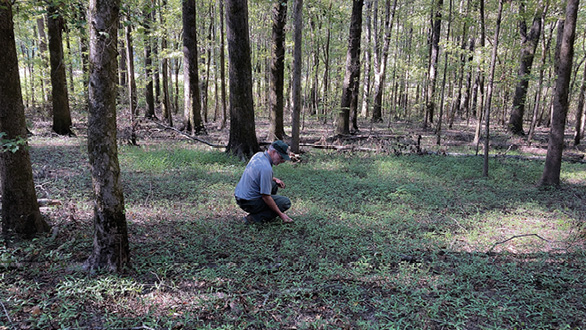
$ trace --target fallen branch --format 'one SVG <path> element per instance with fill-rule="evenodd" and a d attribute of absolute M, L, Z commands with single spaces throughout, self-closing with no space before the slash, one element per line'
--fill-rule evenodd
<path fill-rule="evenodd" d="M 548 243 L 552 243 L 550 241 L 544 238 L 537 234 L 524 234 L 522 235 L 516 235 L 509 238 L 503 241 L 498 242 L 493 245 L 486 253 L 488 254 L 491 253 L 494 248 L 498 245 L 503 244 L 511 240 L 518 238 L 533 236 L 534 236 Z"/>
<path fill-rule="evenodd" d="M 343 146 L 335 145 L 328 145 L 308 144 L 300 144 L 300 146 L 310 147 L 318 149 L 327 149 L 331 150 L 344 151 L 346 150 L 355 151 L 375 152 L 380 151 L 380 150 L 373 148 L 360 147 L 356 146 L 348 145 Z"/>
<path fill-rule="evenodd" d="M 185 137 L 189 138 L 189 139 L 203 143 L 211 147 L 216 148 L 227 148 L 225 147 L 227 146 L 214 144 L 204 140 L 188 134 L 177 129 L 173 127 L 165 125 L 159 122 L 152 120 L 150 121 L 154 123 L 160 127 L 165 129 L 174 131 Z"/>

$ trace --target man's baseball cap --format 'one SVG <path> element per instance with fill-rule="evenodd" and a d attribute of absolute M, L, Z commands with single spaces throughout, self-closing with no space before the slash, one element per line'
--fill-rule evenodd
<path fill-rule="evenodd" d="M 290 160 L 290 158 L 287 151 L 289 147 L 286 143 L 280 140 L 279 140 L 272 142 L 272 147 L 277 151 L 284 160 Z"/>

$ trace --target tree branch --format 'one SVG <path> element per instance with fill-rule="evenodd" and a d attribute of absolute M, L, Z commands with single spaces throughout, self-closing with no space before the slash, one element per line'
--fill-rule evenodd
<path fill-rule="evenodd" d="M 550 241 L 544 238 L 537 234 L 524 234 L 522 235 L 516 235 L 509 238 L 503 241 L 498 242 L 493 245 L 486 253 L 488 254 L 491 253 L 494 248 L 498 245 L 503 244 L 511 240 L 518 238 L 533 236 L 534 236 L 548 243 L 552 243 Z"/>

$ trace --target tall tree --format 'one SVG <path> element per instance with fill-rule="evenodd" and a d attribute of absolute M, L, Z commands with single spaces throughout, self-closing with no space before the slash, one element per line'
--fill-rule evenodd
<path fill-rule="evenodd" d="M 518 79 L 513 100 L 512 108 L 508 126 L 509 131 L 513 134 L 518 135 L 524 135 L 523 124 L 523 119 L 525 111 L 525 104 L 534 57 L 537 46 L 540 38 L 543 6 L 540 2 L 533 18 L 533 22 L 528 34 L 527 31 L 527 25 L 525 19 L 525 13 L 526 1 L 524 0 L 520 2 L 519 14 L 520 18 L 519 23 L 519 29 L 521 37 L 521 47 L 520 62 L 518 72 Z"/>
<path fill-rule="evenodd" d="M 362 28 L 362 16 L 363 0 L 353 0 L 353 7 L 351 16 L 350 27 L 346 60 L 346 71 L 343 84 L 342 97 L 341 103 L 336 125 L 336 134 L 350 134 L 350 120 L 351 104 L 354 96 L 358 94 L 358 90 L 360 74 L 360 43 Z M 356 110 L 356 102 L 354 102 L 354 110 Z"/>
<path fill-rule="evenodd" d="M 272 13 L 272 48 L 270 74 L 270 95 L 269 104 L 271 115 L 269 134 L 269 138 L 273 138 L 282 140 L 285 134 L 283 124 L 284 100 L 283 94 L 284 84 L 285 33 L 284 28 L 286 23 L 287 7 L 287 0 L 282 1 L 276 1 L 273 6 Z"/>
<path fill-rule="evenodd" d="M 579 145 L 581 141 L 583 128 L 584 124 L 584 108 L 586 93 L 586 65 L 583 74 L 582 83 L 580 89 L 577 107 L 575 123 L 574 142 L 575 146 Z"/>
<path fill-rule="evenodd" d="M 386 72 L 387 60 L 389 53 L 390 42 L 393 22 L 396 9 L 397 0 L 393 0 L 393 7 L 390 6 L 390 0 L 386 0 L 385 2 L 384 37 L 381 51 L 380 39 L 375 36 L 375 47 L 376 49 L 374 53 L 375 57 L 374 98 L 373 102 L 372 119 L 373 122 L 382 122 L 382 99 L 386 77 Z"/>
<path fill-rule="evenodd" d="M 197 38 L 196 7 L 195 0 L 182 0 L 183 37 L 184 73 L 184 129 L 193 134 L 198 134 L 202 132 L 204 128 L 201 115 L 201 105 L 200 88 L 199 84 Z"/>
<path fill-rule="evenodd" d="M 162 75 L 162 90 L 163 94 L 162 109 L 162 115 L 169 125 L 173 127 L 173 121 L 172 117 L 171 104 L 169 84 L 170 83 L 168 78 L 170 74 L 169 61 L 167 56 L 165 56 L 161 59 Z M 160 23 L 163 31 L 166 31 L 164 14 L 162 13 L 167 7 L 167 0 L 162 0 L 160 9 Z M 161 38 L 161 44 L 162 52 L 165 53 L 167 49 L 167 33 L 164 32 Z"/>
<path fill-rule="evenodd" d="M 492 96 L 494 84 L 494 79 L 499 42 L 501 24 L 503 7 L 503 2 L 506 0 L 499 0 L 499 4 L 497 14 L 496 25 L 493 46 L 491 57 L 491 62 L 489 71 L 487 91 L 486 102 L 484 111 L 485 125 L 484 155 L 483 174 L 484 178 L 488 176 L 488 162 L 490 134 L 490 119 Z"/>
<path fill-rule="evenodd" d="M 444 51 L 444 64 L 442 81 L 439 113 L 436 130 L 437 137 L 436 140 L 436 144 L 439 145 L 441 144 L 441 135 L 443 118 L 445 93 L 446 86 L 446 79 L 448 68 L 448 51 Z M 446 39 L 447 41 L 450 37 L 452 21 L 452 8 L 453 2 L 452 0 L 448 0 L 449 2 L 448 18 L 447 23 L 447 27 Z"/>
<path fill-rule="evenodd" d="M 225 66 L 225 40 L 224 17 L 224 0 L 219 0 L 220 24 L 220 55 L 219 59 L 220 75 L 220 85 L 222 113 L 223 115 L 222 119 L 221 128 L 225 128 L 228 115 L 227 116 L 226 93 L 226 89 Z"/>
<path fill-rule="evenodd" d="M 145 99 L 146 103 L 145 118 L 155 118 L 155 109 L 154 105 L 155 101 L 154 95 L 152 59 L 152 36 L 151 38 L 152 23 L 154 23 L 154 7 L 152 0 L 148 0 L 144 2 L 143 13 L 144 43 L 144 60 L 146 84 L 145 87 Z"/>
<path fill-rule="evenodd" d="M 294 5 L 294 39 L 293 62 L 292 85 L 292 98 L 293 102 L 292 117 L 292 129 L 291 150 L 296 153 L 299 153 L 300 129 L 300 115 L 302 110 L 301 97 L 301 82 L 302 60 L 302 38 L 303 22 L 302 18 L 303 12 L 303 0 L 295 0 Z"/>
<path fill-rule="evenodd" d="M 363 117 L 368 117 L 369 112 L 370 98 L 370 90 L 371 86 L 370 73 L 372 65 L 371 56 L 372 53 L 370 45 L 372 38 L 372 0 L 365 0 L 364 4 L 366 8 L 365 21 L 365 25 L 367 30 L 366 35 L 367 46 L 365 47 L 364 76 L 363 90 L 362 103 L 361 113 Z"/>
<path fill-rule="evenodd" d="M 50 1 L 48 8 L 48 18 L 47 22 L 48 28 L 52 91 L 53 119 L 53 130 L 60 135 L 72 135 L 71 127 L 72 123 L 70 111 L 66 77 L 66 70 L 64 56 L 62 34 L 64 27 L 64 20 L 60 13 L 63 11 L 64 2 L 59 1 Z"/>
<path fill-rule="evenodd" d="M 556 52 L 556 73 L 557 77 L 555 85 L 555 92 L 553 96 L 553 108 L 547 154 L 543 173 L 540 182 L 540 186 L 559 186 L 560 182 L 561 166 L 564 143 L 564 134 L 568 108 L 568 96 L 574 50 L 574 44 L 577 15 L 579 4 L 579 0 L 567 0 L 564 24 L 560 24 L 561 29 L 563 26 L 563 31 L 559 48 Z"/>
<path fill-rule="evenodd" d="M 42 77 L 40 77 L 41 84 L 43 97 L 43 109 L 45 108 L 49 100 L 49 96 L 50 92 L 48 91 L 49 85 L 48 78 L 46 77 L 51 76 L 46 74 L 48 66 L 50 66 L 47 51 L 47 37 L 45 31 L 45 18 L 46 17 L 42 16 L 36 19 L 37 25 L 37 35 L 39 44 L 38 44 L 41 66 L 40 70 L 42 73 Z"/>
<path fill-rule="evenodd" d="M 84 266 L 89 270 L 105 269 L 111 271 L 122 271 L 129 264 L 130 260 L 127 226 L 124 208 L 124 199 L 120 179 L 120 169 L 118 159 L 116 131 L 117 63 L 117 42 L 120 0 L 91 0 L 89 9 L 90 25 L 90 59 L 88 138 L 88 151 L 92 177 L 94 197 L 94 239 L 92 252 Z"/>
<path fill-rule="evenodd" d="M 243 159 L 249 158 L 255 153 L 260 150 L 255 131 L 254 110 L 252 92 L 252 73 L 250 49 L 248 15 L 248 0 L 226 0 L 226 14 L 229 64 L 230 112 L 230 133 L 227 151 Z"/>
<path fill-rule="evenodd" d="M 40 213 L 34 184 L 30 157 L 26 143 L 26 126 L 18 66 L 12 11 L 12 0 L 0 0 L 0 53 L 0 130 L 4 135 L 0 140 L 0 184 L 2 188 L 2 206 L 1 211 L 3 235 L 17 234 L 27 238 L 32 237 L 36 234 L 48 231 L 49 227 Z M 4 150 L 3 145 L 6 140 L 17 144 L 19 149 L 10 151 Z"/>
<path fill-rule="evenodd" d="M 427 127 L 428 123 L 433 123 L 435 107 L 436 86 L 437 74 L 437 65 L 439 57 L 439 44 L 441 29 L 443 0 L 436 0 L 432 8 L 435 13 L 432 17 L 431 44 L 430 57 L 428 75 L 428 82 L 426 112 L 424 122 L 424 127 Z"/>

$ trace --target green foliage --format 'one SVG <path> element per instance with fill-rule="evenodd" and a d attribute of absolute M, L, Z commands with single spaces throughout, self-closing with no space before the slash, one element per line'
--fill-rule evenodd
<path fill-rule="evenodd" d="M 61 230 L 57 236 L 38 239 L 27 245 L 11 242 L 0 249 L 0 299 L 13 323 L 0 315 L 0 326 L 16 328 L 25 324 L 33 328 L 134 328 L 138 327 L 215 329 L 282 328 L 424 329 L 428 328 L 471 329 L 529 328 L 556 329 L 584 327 L 585 254 L 577 234 L 586 213 L 583 203 L 575 201 L 586 181 L 584 164 L 567 164 L 562 175 L 568 187 L 554 194 L 534 187 L 542 166 L 539 162 L 498 159 L 491 163 L 492 178 L 481 178 L 481 157 L 396 156 L 311 151 L 299 163 L 276 166 L 274 173 L 288 185 L 281 193 L 293 199 L 292 225 L 277 223 L 247 226 L 239 222 L 243 214 L 233 200 L 233 189 L 246 164 L 221 152 L 178 143 L 119 149 L 131 246 L 132 269 L 125 275 L 86 274 L 80 269 L 91 248 L 91 211 L 87 209 L 91 187 L 87 182 L 75 185 L 55 175 L 46 177 L 42 183 L 48 195 L 77 196 L 69 202 L 75 206 L 52 210 L 55 223 Z M 33 159 L 59 154 L 47 170 L 76 178 L 87 176 L 87 169 L 76 168 L 75 159 L 82 165 L 84 148 L 73 146 L 65 150 L 40 145 L 38 139 L 31 150 Z M 549 242 L 533 237 L 514 239 L 490 248 L 514 235 L 537 233 Z"/>
<path fill-rule="evenodd" d="M 26 138 L 20 137 L 19 137 L 15 139 L 8 139 L 4 137 L 6 137 L 6 133 L 4 132 L 0 132 L 0 153 L 6 152 L 10 152 L 14 153 L 16 152 L 21 148 L 26 146 L 27 142 Z"/>

